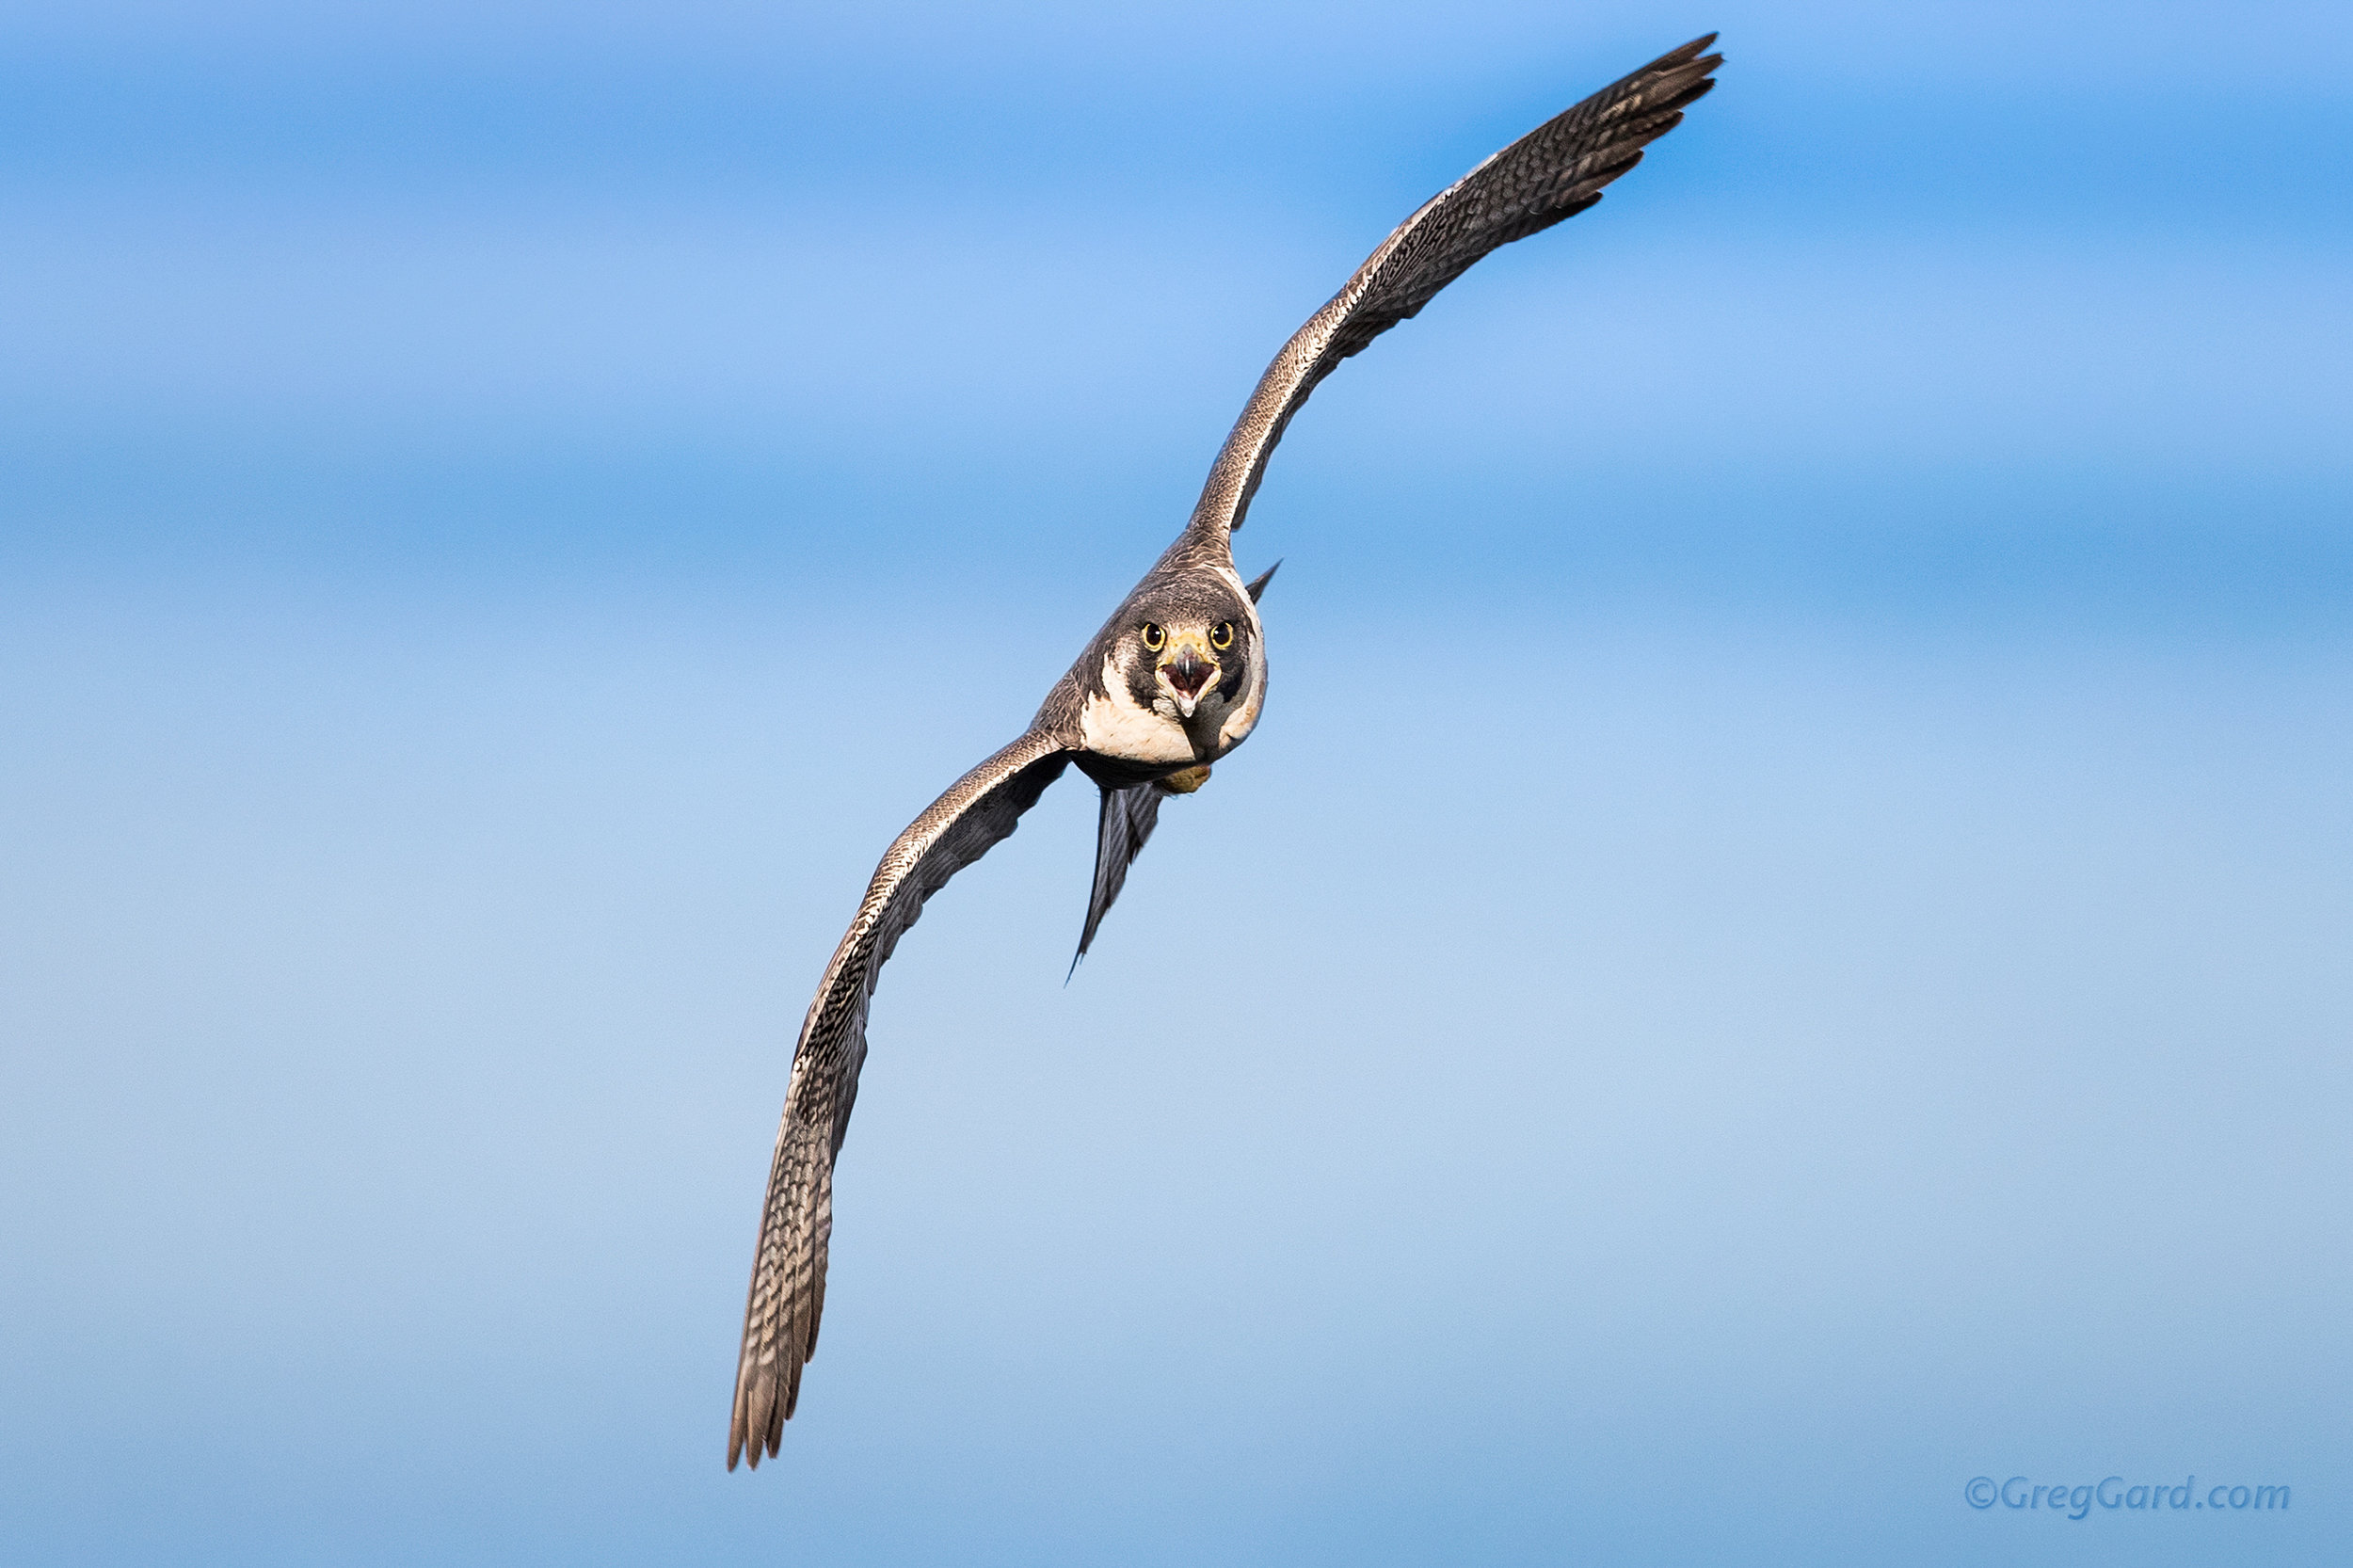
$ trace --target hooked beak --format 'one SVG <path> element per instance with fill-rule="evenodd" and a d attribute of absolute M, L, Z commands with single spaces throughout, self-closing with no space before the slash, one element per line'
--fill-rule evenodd
<path fill-rule="evenodd" d="M 1174 639 L 1166 656 L 1157 667 L 1157 679 L 1185 718 L 1192 718 L 1202 695 L 1220 673 L 1220 666 L 1194 637 L 1181 634 Z"/>

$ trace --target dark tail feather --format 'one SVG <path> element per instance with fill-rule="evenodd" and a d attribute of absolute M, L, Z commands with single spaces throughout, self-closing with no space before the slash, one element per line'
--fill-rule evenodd
<path fill-rule="evenodd" d="M 1088 951 L 1101 921 L 1122 889 L 1128 869 L 1156 826 L 1158 809 L 1165 794 L 1155 782 L 1121 789 L 1102 788 L 1097 851 L 1089 906 L 1082 934 L 1070 973 Z"/>

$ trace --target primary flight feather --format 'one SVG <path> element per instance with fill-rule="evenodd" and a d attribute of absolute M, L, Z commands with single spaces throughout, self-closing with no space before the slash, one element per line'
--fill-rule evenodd
<path fill-rule="evenodd" d="M 1168 796 L 1198 790 L 1214 762 L 1245 740 L 1258 719 L 1268 677 L 1257 602 L 1273 569 L 1244 584 L 1229 549 L 1284 428 L 1320 381 L 1494 249 L 1584 211 L 1714 84 L 1713 33 L 1663 56 L 1562 113 L 1496 154 L 1411 215 L 1277 353 L 1224 444 L 1186 527 L 1050 691 L 1025 732 L 958 780 L 890 845 L 821 981 L 798 1039 L 761 1215 L 736 1379 L 728 1464 L 776 1454 L 821 1325 L 831 1221 L 832 1178 L 866 1051 L 866 1020 L 880 969 L 930 895 L 1005 837 L 1063 771 L 1074 762 L 1102 792 L 1096 863 L 1079 953 L 1090 946 Z"/>

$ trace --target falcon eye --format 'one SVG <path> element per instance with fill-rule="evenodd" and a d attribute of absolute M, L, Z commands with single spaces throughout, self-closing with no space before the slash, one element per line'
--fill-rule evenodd
<path fill-rule="evenodd" d="M 1231 622 L 1220 621 L 1211 628 L 1209 634 L 1210 645 L 1217 651 L 1225 651 L 1232 647 L 1235 636 L 1235 630 Z"/>
<path fill-rule="evenodd" d="M 1157 653 L 1165 646 L 1166 636 L 1164 630 L 1159 624 L 1146 621 L 1142 625 L 1140 633 L 1142 642 L 1146 650 Z"/>

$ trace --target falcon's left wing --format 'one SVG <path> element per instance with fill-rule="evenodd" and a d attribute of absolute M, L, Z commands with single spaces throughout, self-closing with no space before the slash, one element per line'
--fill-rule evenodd
<path fill-rule="evenodd" d="M 1717 35 L 1711 33 L 1675 49 L 1587 98 L 1490 157 L 1401 222 L 1329 302 L 1295 332 L 1264 374 L 1218 456 L 1190 521 L 1171 554 L 1216 553 L 1241 524 L 1269 456 L 1294 414 L 1323 377 L 1386 330 L 1417 313 L 1438 292 L 1494 249 L 1549 227 L 1598 202 L 1604 186 L 1636 166 L 1646 145 L 1680 123 L 1685 108 L 1710 90 L 1721 56 L 1706 52 Z"/>

